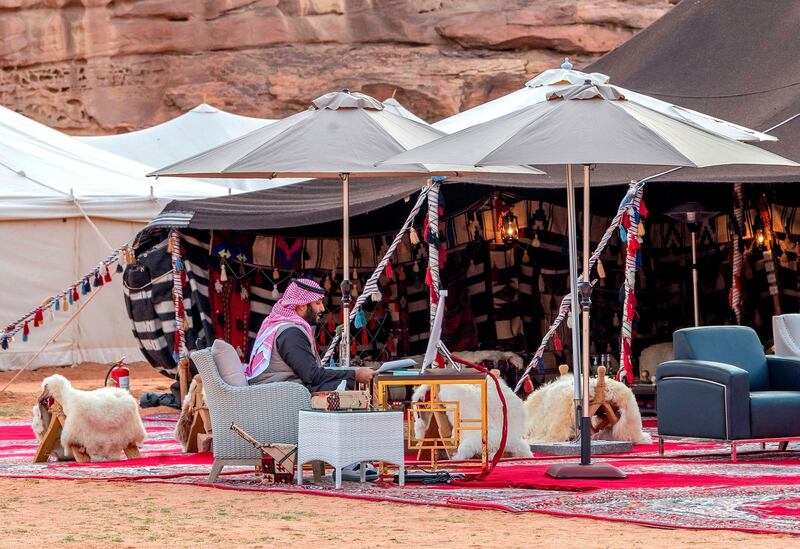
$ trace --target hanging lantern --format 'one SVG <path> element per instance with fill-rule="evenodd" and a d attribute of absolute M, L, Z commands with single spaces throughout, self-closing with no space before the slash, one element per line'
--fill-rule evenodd
<path fill-rule="evenodd" d="M 502 237 L 503 241 L 506 243 L 512 242 L 517 240 L 519 236 L 519 228 L 517 218 L 510 210 L 505 212 L 501 215 Z"/>
<path fill-rule="evenodd" d="M 755 239 L 757 246 L 761 249 L 765 248 L 765 244 L 766 238 L 765 233 L 763 229 L 758 229 L 756 233 Z"/>

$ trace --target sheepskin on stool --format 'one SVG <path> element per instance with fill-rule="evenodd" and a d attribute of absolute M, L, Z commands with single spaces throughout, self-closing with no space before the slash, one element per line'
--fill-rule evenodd
<path fill-rule="evenodd" d="M 529 444 L 523 440 L 524 431 L 526 424 L 526 412 L 522 401 L 499 376 L 497 376 L 507 404 L 507 412 L 508 424 L 505 454 L 515 457 L 532 457 Z M 444 384 L 439 386 L 439 401 L 459 402 L 459 412 L 462 418 L 481 418 L 480 387 L 474 384 L 457 385 Z M 488 399 L 488 416 L 487 420 L 488 436 L 488 449 L 490 458 L 499 449 L 503 424 L 502 407 L 494 383 L 487 379 Z M 480 458 L 482 447 L 480 430 L 461 431 L 458 449 L 451 459 L 455 460 Z M 417 414 L 414 425 L 416 438 L 424 438 L 431 414 Z M 414 392 L 412 401 L 421 401 L 429 390 L 429 385 L 421 385 Z M 448 418 L 452 427 L 453 420 L 452 413 L 447 413 Z"/>
<path fill-rule="evenodd" d="M 41 402 L 37 402 L 33 407 L 32 412 L 32 429 L 38 442 L 42 442 L 53 418 L 53 416 L 45 405 Z M 50 453 L 59 461 L 73 460 L 74 458 L 71 452 L 63 447 L 59 442 Z M 43 459 L 47 459 L 46 455 Z"/>
<path fill-rule="evenodd" d="M 527 428 L 524 436 L 529 443 L 550 442 L 565 442 L 575 438 L 575 415 L 573 395 L 573 374 L 565 374 L 534 391 L 524 403 L 527 414 Z M 643 431 L 641 417 L 635 397 L 630 389 L 623 383 L 606 378 L 606 401 L 611 403 L 618 411 L 619 419 L 612 427 L 595 434 L 593 438 L 609 440 L 628 441 L 638 444 L 650 444 L 651 436 Z M 595 394 L 596 378 L 591 378 L 589 386 L 590 400 Z"/>
<path fill-rule="evenodd" d="M 104 461 L 117 460 L 124 450 L 134 447 L 139 449 L 147 435 L 139 415 L 137 401 L 124 389 L 108 387 L 87 391 L 75 389 L 65 377 L 55 374 L 44 379 L 42 383 L 42 396 L 40 400 L 52 396 L 61 406 L 66 417 L 61 434 L 61 446 L 71 451 L 79 461 L 86 457 L 92 461 Z"/>

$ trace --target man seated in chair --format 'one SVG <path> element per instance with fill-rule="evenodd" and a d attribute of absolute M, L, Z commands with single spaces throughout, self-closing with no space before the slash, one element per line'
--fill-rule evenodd
<path fill-rule="evenodd" d="M 263 322 L 255 340 L 249 364 L 245 367 L 245 376 L 250 385 L 283 381 L 299 382 L 306 386 L 310 392 L 333 390 L 345 379 L 347 389 L 354 389 L 356 383 L 369 383 L 377 371 L 364 367 L 352 369 L 321 368 L 320 358 L 316 350 L 313 327 L 319 323 L 326 309 L 322 301 L 325 294 L 324 289 L 311 279 L 295 279 L 289 285 L 281 298 L 274 305 L 271 312 Z"/>

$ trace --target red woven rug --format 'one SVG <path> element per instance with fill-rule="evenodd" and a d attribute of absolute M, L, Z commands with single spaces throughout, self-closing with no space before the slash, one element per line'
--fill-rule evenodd
<path fill-rule="evenodd" d="M 759 445 L 741 446 L 739 463 L 731 463 L 727 445 L 667 442 L 667 458 L 658 458 L 656 444 L 636 447 L 630 454 L 596 458 L 615 464 L 629 474 L 625 480 L 555 480 L 544 474 L 549 465 L 571 458 L 538 457 L 524 460 L 504 459 L 487 480 L 430 486 L 410 485 L 403 488 L 388 482 L 363 484 L 346 482 L 341 490 L 335 490 L 329 478 L 320 483 L 300 486 L 263 484 L 250 468 L 227 468 L 215 488 L 257 492 L 287 492 L 367 500 L 476 509 L 492 509 L 513 512 L 532 512 L 630 522 L 673 528 L 730 529 L 763 533 L 800 534 L 800 444 L 790 445 L 790 452 L 760 451 Z M 0 425 L 0 477 L 113 481 L 117 482 L 162 483 L 204 486 L 213 458 L 208 454 L 183 454 L 172 433 L 177 416 L 165 415 L 145 418 L 149 436 L 139 460 L 78 464 L 73 462 L 32 464 L 37 444 L 29 427 L 22 422 Z"/>

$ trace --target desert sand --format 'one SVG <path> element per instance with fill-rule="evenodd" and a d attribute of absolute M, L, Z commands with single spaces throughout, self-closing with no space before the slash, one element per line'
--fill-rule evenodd
<path fill-rule="evenodd" d="M 608 547 L 679 547 L 728 548 L 732 546 L 764 547 L 797 546 L 798 538 L 723 531 L 674 530 L 586 519 L 568 518 L 531 513 L 514 514 L 497 511 L 472 511 L 413 505 L 365 502 L 319 496 L 238 492 L 211 488 L 167 485 L 137 485 L 116 482 L 0 479 L 0 547 L 50 546 L 55 547 L 272 547 L 288 544 L 292 547 Z M 108 366 L 86 363 L 76 368 L 49 368 L 23 373 L 0 399 L 0 420 L 28 418 L 44 377 L 57 372 L 69 378 L 79 388 L 90 389 L 101 385 Z M 137 398 L 144 390 L 166 391 L 172 382 L 144 363 L 132 365 L 132 391 Z M 0 387 L 4 386 L 15 372 L 0 372 Z M 173 410 L 166 408 L 148 408 L 142 411 L 143 415 Z"/>

